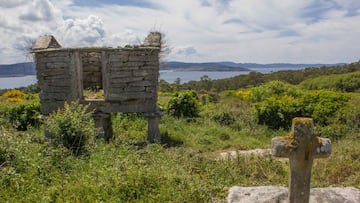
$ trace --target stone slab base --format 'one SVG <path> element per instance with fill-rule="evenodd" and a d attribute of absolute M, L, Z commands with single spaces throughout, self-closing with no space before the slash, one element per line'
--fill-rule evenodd
<path fill-rule="evenodd" d="M 228 203 L 287 203 L 288 193 L 288 188 L 284 187 L 272 186 L 246 187 L 235 186 L 229 189 L 228 198 L 227 196 Z M 315 188 L 311 189 L 310 196 L 310 203 L 360 203 L 360 190 L 352 187 L 339 188 L 338 186 L 333 188 Z"/>

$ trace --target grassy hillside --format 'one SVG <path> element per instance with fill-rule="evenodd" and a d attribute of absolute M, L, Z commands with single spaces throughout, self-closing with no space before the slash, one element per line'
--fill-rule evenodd
<path fill-rule="evenodd" d="M 311 68 L 307 68 L 303 70 L 296 70 L 280 71 L 268 74 L 264 74 L 256 72 L 252 72 L 246 75 L 241 75 L 230 78 L 216 80 L 212 80 L 205 77 L 205 80 L 199 81 L 191 81 L 180 86 L 178 88 L 185 90 L 186 89 L 190 89 L 199 91 L 202 90 L 208 90 L 217 91 L 234 90 L 247 87 L 256 86 L 275 80 L 279 80 L 288 83 L 297 85 L 298 84 L 305 80 L 318 77 L 324 75 L 329 75 L 349 73 L 353 72 L 360 71 L 360 62 L 353 63 L 339 66 L 329 67 Z M 162 85 L 163 89 L 166 89 L 165 85 Z"/>
<path fill-rule="evenodd" d="M 310 79 L 308 79 L 300 83 L 300 87 L 307 89 L 313 90 L 320 89 L 329 89 L 337 91 L 352 92 L 359 92 L 360 90 L 360 71 L 356 71 L 356 72 L 344 74 L 330 75 L 322 76 Z"/>
<path fill-rule="evenodd" d="M 146 120 L 137 114 L 113 114 L 112 119 L 115 137 L 108 144 L 101 139 L 89 139 L 84 153 L 76 155 L 62 142 L 45 138 L 44 133 L 44 121 L 39 120 L 38 94 L 16 91 L 4 92 L 0 99 L 0 202 L 222 202 L 231 186 L 288 185 L 288 162 L 275 159 L 269 155 L 261 156 L 241 156 L 235 159 L 219 159 L 219 153 L 231 150 L 243 150 L 259 148 L 269 148 L 272 137 L 284 135 L 289 131 L 289 121 L 294 116 L 310 116 L 314 118 L 316 135 L 332 138 L 333 151 L 330 158 L 315 160 L 312 178 L 312 187 L 349 186 L 360 188 L 360 116 L 360 93 L 344 93 L 327 90 L 304 90 L 296 86 L 278 81 L 273 81 L 260 86 L 237 90 L 228 90 L 220 93 L 200 92 L 159 92 L 159 104 L 163 107 L 165 115 L 160 119 L 161 143 L 151 144 L 146 142 Z M 85 132 L 94 126 L 70 122 L 69 132 Z M 176 115 L 171 107 L 176 104 L 181 113 Z M 58 117 L 57 122 L 67 122 L 67 117 Z M 75 109 L 68 115 L 80 116 Z M 198 113 L 187 114 L 190 110 Z"/>

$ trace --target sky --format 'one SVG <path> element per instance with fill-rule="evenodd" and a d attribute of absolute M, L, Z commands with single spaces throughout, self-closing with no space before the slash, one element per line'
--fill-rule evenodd
<path fill-rule="evenodd" d="M 0 64 L 7 64 L 31 61 L 33 57 L 29 53 L 32 43 L 41 35 L 53 35 L 63 47 L 88 47 L 92 46 L 103 47 L 113 47 L 124 46 L 128 44 L 140 45 L 150 31 L 161 31 L 164 35 L 168 53 L 164 59 L 168 61 L 199 62 L 230 61 L 241 63 L 344 63 L 360 61 L 360 0 L 354 0 L 116 0 L 0 0 Z"/>

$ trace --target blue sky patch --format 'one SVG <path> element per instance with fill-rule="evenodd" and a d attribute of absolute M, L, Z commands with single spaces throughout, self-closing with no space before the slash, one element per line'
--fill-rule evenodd
<path fill-rule="evenodd" d="M 277 36 L 278 37 L 292 37 L 299 36 L 301 35 L 297 32 L 293 30 L 283 30 L 279 32 Z"/>
<path fill-rule="evenodd" d="M 225 24 L 243 24 L 244 23 L 241 19 L 237 18 L 233 18 L 226 20 L 222 23 Z"/>
<path fill-rule="evenodd" d="M 307 23 L 316 23 L 322 20 L 325 14 L 330 11 L 336 9 L 341 9 L 341 6 L 336 3 L 337 2 L 329 1 L 319 1 L 315 2 L 309 6 L 304 8 L 301 17 L 307 19 Z"/>

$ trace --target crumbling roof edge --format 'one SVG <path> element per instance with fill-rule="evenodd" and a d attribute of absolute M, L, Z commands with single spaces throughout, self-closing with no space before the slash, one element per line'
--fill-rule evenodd
<path fill-rule="evenodd" d="M 92 52 L 111 51 L 115 51 L 128 50 L 126 51 L 132 50 L 136 51 L 137 50 L 160 50 L 160 47 L 154 46 L 143 46 L 139 45 L 141 46 L 130 46 L 118 48 L 106 47 L 83 47 L 65 48 L 55 48 L 39 49 L 35 49 L 30 51 L 30 53 L 48 52 L 63 51 L 83 51 Z"/>

